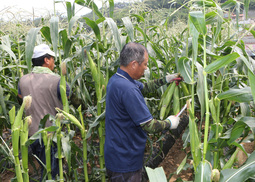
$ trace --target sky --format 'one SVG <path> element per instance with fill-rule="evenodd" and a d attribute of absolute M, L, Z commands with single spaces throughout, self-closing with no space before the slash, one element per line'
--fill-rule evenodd
<path fill-rule="evenodd" d="M 54 10 L 54 0 L 1 0 L 0 13 L 0 18 L 4 19 L 5 20 L 26 19 L 30 16 L 32 18 L 34 14 L 34 18 L 49 14 L 53 14 Z M 63 13 L 64 16 L 66 16 L 65 0 L 60 0 L 58 1 L 60 2 L 55 4 L 56 11 Z M 75 11 L 77 16 L 80 16 L 90 12 L 90 10 L 89 9 L 76 4 L 75 5 Z M 101 0 L 95 0 L 95 4 L 96 3 L 98 7 L 101 7 Z M 74 0 L 66 0 L 73 4 Z"/>

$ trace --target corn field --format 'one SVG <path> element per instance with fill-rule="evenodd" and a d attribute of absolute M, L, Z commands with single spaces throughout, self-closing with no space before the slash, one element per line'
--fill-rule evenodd
<path fill-rule="evenodd" d="M 217 1 L 207 0 L 185 2 L 177 8 L 170 11 L 163 18 L 153 21 L 152 17 L 158 14 L 149 7 L 137 8 L 137 4 L 130 5 L 128 13 L 118 23 L 114 18 L 114 0 L 104 1 L 100 10 L 92 0 L 76 0 L 74 4 L 66 2 L 67 16 L 65 20 L 55 15 L 37 25 L 30 25 L 28 31 L 19 30 L 22 25 L 18 24 L 9 30 L 0 28 L 0 101 L 1 163 L 0 172 L 4 173 L 7 169 L 5 165 L 11 166 L 16 174 L 13 181 L 24 181 L 35 180 L 28 174 L 28 147 L 31 142 L 42 137 L 45 144 L 50 144 L 53 140 L 57 141 L 59 161 L 64 161 L 60 165 L 60 174 L 57 181 L 107 181 L 107 177 L 104 162 L 104 124 L 106 87 L 109 79 L 116 71 L 118 67 L 118 57 L 123 46 L 130 41 L 139 42 L 149 50 L 149 58 L 148 69 L 140 81 L 144 81 L 160 78 L 169 73 L 179 72 L 185 80 L 177 86 L 173 84 L 163 86 L 156 91 L 145 96 L 146 103 L 154 118 L 163 119 L 170 115 L 177 114 L 183 105 L 187 104 L 189 123 L 182 136 L 183 143 L 183 149 L 190 148 L 179 168 L 177 173 L 185 169 L 188 159 L 192 160 L 193 181 L 199 182 L 220 181 L 255 181 L 255 153 L 247 153 L 242 144 L 254 142 L 255 132 L 255 115 L 254 111 L 255 87 L 255 61 L 248 53 L 242 38 L 249 34 L 255 36 L 254 25 L 244 24 L 239 24 L 239 19 L 232 20 L 230 15 L 235 14 L 238 18 L 241 11 L 245 10 L 248 19 L 249 0 L 240 1 L 234 0 L 229 0 L 222 3 Z M 58 112 L 57 116 L 46 115 L 42 123 L 49 118 L 53 121 L 54 125 L 47 128 L 41 128 L 32 137 L 28 138 L 27 130 L 31 118 L 25 117 L 24 112 L 26 106 L 31 98 L 24 98 L 23 103 L 19 103 L 17 96 L 18 81 L 21 76 L 32 71 L 32 64 L 31 60 L 34 46 L 42 43 L 48 44 L 57 55 L 55 72 L 61 75 L 61 85 L 69 84 L 72 92 L 69 99 L 62 97 L 64 109 L 55 108 Z M 75 4 L 90 8 L 93 14 L 93 18 L 75 16 Z M 169 20 L 183 9 L 188 10 L 185 21 L 176 22 L 174 26 Z M 238 158 L 237 154 L 241 151 L 247 156 L 247 160 L 241 165 L 237 165 Z M 150 136 L 149 147 L 153 147 L 153 142 L 160 142 L 161 133 L 154 136 Z M 11 140 L 5 140 L 2 136 L 5 130 L 11 131 Z M 50 180 L 50 166 L 45 165 L 46 175 Z M 66 74 L 61 69 L 61 64 L 66 66 Z M 7 27 L 7 22 L 1 22 L 1 27 Z M 80 138 L 78 145 L 74 138 Z"/>

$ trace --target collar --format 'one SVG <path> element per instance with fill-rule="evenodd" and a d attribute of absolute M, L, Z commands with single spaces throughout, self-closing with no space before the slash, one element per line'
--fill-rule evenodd
<path fill-rule="evenodd" d="M 33 73 L 46 74 L 44 73 L 48 74 L 57 75 L 51 71 L 48 67 L 36 66 L 35 66 L 32 71 Z"/>
<path fill-rule="evenodd" d="M 131 82 L 135 84 L 135 80 L 131 78 L 129 74 L 121 69 L 119 67 L 117 70 L 116 76 L 117 75 L 124 78 L 125 79 L 130 81 Z"/>

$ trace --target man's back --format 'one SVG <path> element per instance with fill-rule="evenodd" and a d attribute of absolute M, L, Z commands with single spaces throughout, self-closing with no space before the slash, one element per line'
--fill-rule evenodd
<path fill-rule="evenodd" d="M 58 75 L 43 73 L 31 73 L 26 75 L 25 75 L 20 79 L 19 86 L 21 93 L 22 96 L 31 95 L 32 97 L 32 103 L 31 108 L 26 111 L 26 115 L 31 115 L 32 117 L 32 123 L 29 130 L 29 136 L 33 135 L 38 129 L 39 124 L 41 119 L 46 115 L 48 114 L 55 115 L 56 113 L 55 108 L 57 107 L 62 108 L 62 104 L 58 97 L 57 93 L 58 85 L 60 78 Z M 50 126 L 51 124 L 49 121 L 46 123 L 46 127 Z"/>

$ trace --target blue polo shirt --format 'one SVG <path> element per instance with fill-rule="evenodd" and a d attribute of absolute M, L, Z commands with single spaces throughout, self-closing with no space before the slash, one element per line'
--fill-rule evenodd
<path fill-rule="evenodd" d="M 134 80 L 124 71 L 118 68 L 116 75 L 115 73 L 110 79 L 107 86 L 106 103 L 106 108 L 105 129 L 106 134 L 105 145 L 105 162 L 106 168 L 114 172 L 120 172 L 122 173 L 136 171 L 143 167 L 143 161 L 145 146 L 147 138 L 147 134 L 145 132 L 141 127 L 140 124 L 149 121 L 153 118 L 146 104 L 143 96 L 141 92 L 143 86 L 141 82 Z"/>

